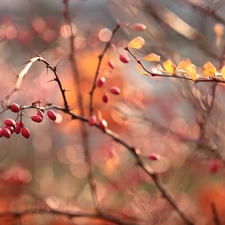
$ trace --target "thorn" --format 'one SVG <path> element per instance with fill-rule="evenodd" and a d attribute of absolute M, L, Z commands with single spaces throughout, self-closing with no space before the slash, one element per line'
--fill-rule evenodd
<path fill-rule="evenodd" d="M 41 55 L 39 54 L 34 50 L 35 54 L 39 57 L 41 58 Z"/>
<path fill-rule="evenodd" d="M 48 83 L 53 81 L 57 81 L 55 78 L 53 79 L 46 82 Z"/>
<path fill-rule="evenodd" d="M 57 68 L 60 63 L 60 61 L 56 64 L 55 68 Z"/>

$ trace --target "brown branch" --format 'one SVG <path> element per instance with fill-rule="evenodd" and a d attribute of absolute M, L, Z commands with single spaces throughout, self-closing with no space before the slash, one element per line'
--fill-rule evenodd
<path fill-rule="evenodd" d="M 82 117 L 84 116 L 84 112 L 82 96 L 81 85 L 80 75 L 77 67 L 75 55 L 76 53 L 74 45 L 74 39 L 75 37 L 72 28 L 71 21 L 69 13 L 69 0 L 65 1 L 63 1 L 64 5 L 64 8 L 63 13 L 65 21 L 70 27 L 71 32 L 70 41 L 70 59 L 72 68 L 73 76 L 75 80 L 76 93 L 78 101 L 79 110 Z M 88 143 L 88 137 L 87 130 L 84 123 L 81 123 L 82 144 L 84 148 L 85 152 L 85 159 L 89 167 L 88 174 L 88 180 L 90 187 L 94 204 L 95 204 L 96 208 L 96 209 L 99 213 L 101 208 L 101 203 L 97 195 L 96 187 L 94 179 L 94 174 L 91 157 L 90 155 Z M 74 115 L 72 118 L 74 119 Z"/>
<path fill-rule="evenodd" d="M 218 215 L 216 207 L 214 203 L 212 201 L 211 205 L 212 213 L 213 213 L 213 217 L 215 224 L 216 225 L 221 225 Z"/>
<path fill-rule="evenodd" d="M 101 66 L 102 60 L 107 50 L 110 46 L 113 38 L 117 31 L 119 30 L 120 26 L 118 23 L 117 25 L 113 31 L 112 30 L 112 34 L 111 38 L 106 45 L 102 53 L 98 57 L 99 59 L 97 67 L 94 78 L 91 91 L 89 92 L 90 96 L 89 113 L 91 117 L 93 110 L 93 97 L 96 86 L 96 82 L 98 77 L 99 71 Z"/>

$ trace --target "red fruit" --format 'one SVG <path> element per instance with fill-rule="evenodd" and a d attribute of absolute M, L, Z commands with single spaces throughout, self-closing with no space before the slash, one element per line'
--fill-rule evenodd
<path fill-rule="evenodd" d="M 54 121 L 55 121 L 57 117 L 55 112 L 51 110 L 49 110 L 48 109 L 47 114 L 49 118 L 50 119 Z"/>
<path fill-rule="evenodd" d="M 88 121 L 89 125 L 91 126 L 95 125 L 96 121 L 96 115 L 95 117 L 94 115 L 90 117 Z"/>
<path fill-rule="evenodd" d="M 99 121 L 99 124 L 98 124 L 101 129 L 104 130 L 107 128 L 107 122 L 103 119 Z"/>
<path fill-rule="evenodd" d="M 6 118 L 8 119 L 5 119 L 4 123 L 6 124 L 4 125 L 11 126 L 15 126 L 16 122 L 12 119 L 11 118 Z"/>
<path fill-rule="evenodd" d="M 22 136 L 26 138 L 27 140 L 30 136 L 30 130 L 29 132 L 28 128 L 24 127 L 22 129 L 21 127 L 21 132 Z"/>
<path fill-rule="evenodd" d="M 116 68 L 115 67 L 115 65 L 113 61 L 111 60 L 108 61 L 108 66 L 112 69 Z"/>
<path fill-rule="evenodd" d="M 6 129 L 10 130 L 11 134 L 14 133 L 15 130 L 14 127 L 10 126 L 4 126 L 4 128 L 8 128 Z"/>
<path fill-rule="evenodd" d="M 119 57 L 120 61 L 124 63 L 128 63 L 130 61 L 129 57 L 123 54 L 120 54 Z"/>
<path fill-rule="evenodd" d="M 43 118 L 37 115 L 35 115 L 31 117 L 32 121 L 39 123 L 42 122 L 43 119 L 41 119 Z"/>
<path fill-rule="evenodd" d="M 107 93 L 103 95 L 102 98 L 103 102 L 106 103 L 107 103 L 109 99 L 109 95 Z"/>
<path fill-rule="evenodd" d="M 96 84 L 99 88 L 103 86 L 105 82 L 105 77 L 102 77 L 98 79 L 96 83 Z"/>
<path fill-rule="evenodd" d="M 41 110 L 38 110 L 37 113 L 37 115 L 41 117 L 43 120 L 44 114 Z"/>
<path fill-rule="evenodd" d="M 211 173 L 215 173 L 220 169 L 221 165 L 218 161 L 214 161 L 210 166 L 210 171 Z"/>
<path fill-rule="evenodd" d="M 20 106 L 18 104 L 14 103 L 13 102 L 10 106 L 10 109 L 11 111 L 16 113 L 20 111 Z"/>
<path fill-rule="evenodd" d="M 151 160 L 158 160 L 162 157 L 161 156 L 155 153 L 151 153 L 153 154 L 150 154 L 148 158 Z"/>
<path fill-rule="evenodd" d="M 21 130 L 20 123 L 18 121 L 15 126 L 15 133 L 18 134 L 19 134 Z"/>
<path fill-rule="evenodd" d="M 121 91 L 120 90 L 118 87 L 114 86 L 113 85 L 110 89 L 110 92 L 115 95 L 119 95 Z"/>
<path fill-rule="evenodd" d="M 22 121 L 20 121 L 19 124 L 22 129 L 24 126 L 24 122 Z"/>
<path fill-rule="evenodd" d="M 136 23 L 131 25 L 130 24 L 130 28 L 135 31 L 142 31 L 146 30 L 146 26 L 144 24 L 140 23 Z"/>
<path fill-rule="evenodd" d="M 4 136 L 3 135 L 3 130 L 4 129 L 0 128 L 0 137 Z"/>
<path fill-rule="evenodd" d="M 7 138 L 10 138 L 11 134 L 11 132 L 8 128 L 4 127 L 2 130 L 2 135 Z"/>

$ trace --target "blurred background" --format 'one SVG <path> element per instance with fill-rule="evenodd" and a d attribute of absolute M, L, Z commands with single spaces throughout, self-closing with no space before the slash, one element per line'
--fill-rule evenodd
<path fill-rule="evenodd" d="M 80 76 L 85 114 L 88 118 L 89 96 L 98 63 L 98 59 L 118 22 L 125 24 L 116 34 L 113 39 L 114 48 L 110 47 L 104 56 L 99 72 L 99 77 L 105 77 L 106 81 L 103 88 L 96 88 L 94 95 L 94 115 L 101 115 L 108 123 L 108 127 L 118 134 L 131 145 L 139 148 L 148 165 L 157 173 L 166 189 L 173 195 L 177 205 L 195 224 L 214 224 L 212 206 L 215 206 L 221 223 L 225 221 L 224 212 L 225 207 L 224 158 L 224 85 L 215 83 L 195 83 L 183 80 L 146 76 L 139 74 L 135 67 L 137 63 L 124 49 L 129 41 L 139 35 L 146 40 L 145 46 L 139 50 L 131 50 L 139 59 L 150 53 L 161 55 L 160 65 L 169 58 L 177 65 L 182 59 L 189 58 L 200 73 L 205 62 L 209 61 L 219 70 L 223 67 L 224 47 L 225 2 L 221 0 L 198 0 L 194 1 L 182 0 L 120 0 L 71 0 L 68 5 L 74 36 L 75 60 Z M 90 168 L 85 159 L 85 150 L 82 144 L 82 135 L 79 121 L 72 121 L 70 116 L 56 110 L 57 122 L 50 121 L 45 113 L 43 123 L 37 124 L 29 118 L 37 112 L 33 108 L 24 112 L 24 121 L 32 136 L 27 140 L 20 135 L 13 134 L 10 139 L 0 138 L 0 213 L 11 212 L 25 212 L 29 210 L 49 208 L 73 213 L 82 212 L 96 212 L 87 177 Z M 18 75 L 29 59 L 36 56 L 35 51 L 43 57 L 53 66 L 60 62 L 57 69 L 63 87 L 67 90 L 66 95 L 71 110 L 75 113 L 79 113 L 76 92 L 76 87 L 70 60 L 70 29 L 63 16 L 64 5 L 62 1 L 50 0 L 14 0 L 8 1 L 2 0 L 0 8 L 0 95 L 2 101 L 11 92 L 15 85 Z M 137 166 L 135 160 L 128 150 L 94 127 L 88 127 L 88 139 L 96 184 L 97 193 L 105 211 L 126 219 L 145 221 L 139 224 L 185 224 L 179 216 L 164 199 L 149 176 Z M 21 105 L 30 105 L 39 99 L 63 107 L 63 100 L 56 82 L 47 82 L 54 78 L 54 74 L 47 70 L 43 62 L 35 62 L 25 77 L 20 89 L 11 96 L 10 103 L 16 102 Z M 29 215 L 25 213 L 18 219 L 15 214 L 0 217 L 1 224 L 114 224 L 101 219 L 68 217 L 39 213 Z M 15 119 L 17 114 L 7 111 L 0 114 L 1 123 L 8 117 Z M 145 31 L 133 30 L 128 24 L 141 23 L 147 27 Z M 109 88 L 115 85 L 121 89 L 121 94 L 117 96 L 110 94 Z M 131 60 L 126 64 L 119 60 L 118 53 L 128 55 Z M 157 154 L 162 157 L 157 161 L 147 160 L 150 154 Z M 159 62 L 145 62 L 146 68 L 151 69 L 156 67 Z M 107 65 L 110 59 L 116 64 L 114 70 Z M 105 104 L 101 97 L 108 93 L 109 101 Z"/>

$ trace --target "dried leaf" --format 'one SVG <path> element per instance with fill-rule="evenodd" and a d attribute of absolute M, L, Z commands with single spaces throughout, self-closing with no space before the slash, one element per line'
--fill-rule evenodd
<path fill-rule="evenodd" d="M 139 36 L 135 38 L 128 43 L 128 47 L 138 49 L 142 48 L 145 44 L 145 40 L 141 37 Z"/>
<path fill-rule="evenodd" d="M 189 64 L 191 65 L 188 65 L 185 69 L 187 73 L 193 81 L 197 80 L 198 76 L 197 75 L 196 66 L 193 64 Z"/>
<path fill-rule="evenodd" d="M 168 72 L 173 75 L 175 73 L 176 69 L 176 65 L 170 60 L 166 60 L 163 64 L 163 66 L 167 72 Z"/>
<path fill-rule="evenodd" d="M 152 53 L 148 55 L 141 59 L 148 61 L 160 61 L 160 56 L 153 53 Z"/>
<path fill-rule="evenodd" d="M 216 71 L 216 68 L 209 62 L 208 62 L 204 64 L 202 68 L 203 73 L 207 75 L 208 76 L 213 77 Z"/>
<path fill-rule="evenodd" d="M 186 70 L 186 66 L 187 68 L 191 63 L 190 59 L 185 59 L 183 60 L 178 64 L 177 69 L 180 70 Z"/>
<path fill-rule="evenodd" d="M 139 64 L 138 65 L 137 63 L 136 68 L 140 74 L 146 75 L 147 76 L 151 76 L 151 74 L 150 74 L 145 71 L 144 71 L 143 67 Z"/>

